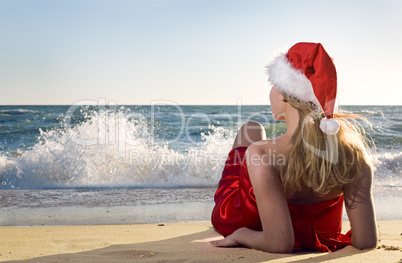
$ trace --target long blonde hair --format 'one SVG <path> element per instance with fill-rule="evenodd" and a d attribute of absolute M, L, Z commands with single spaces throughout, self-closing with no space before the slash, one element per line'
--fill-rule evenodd
<path fill-rule="evenodd" d="M 369 145 L 374 145 L 370 139 L 368 139 L 362 127 L 357 121 L 357 119 L 369 122 L 364 116 L 349 113 L 335 114 L 334 117 L 340 122 L 340 129 L 338 133 L 334 135 L 327 135 L 322 132 L 319 126 L 320 120 L 324 117 L 323 113 L 318 111 L 316 106 L 312 103 L 302 102 L 294 98 L 282 94 L 287 102 L 299 112 L 299 126 L 291 138 L 290 145 L 286 153 L 287 161 L 281 170 L 281 177 L 285 192 L 287 197 L 291 197 L 295 193 L 306 187 L 311 188 L 317 195 L 324 195 L 335 189 L 342 190 L 343 186 L 353 184 L 357 181 L 361 173 L 362 164 L 372 165 L 368 154 L 369 150 Z"/>

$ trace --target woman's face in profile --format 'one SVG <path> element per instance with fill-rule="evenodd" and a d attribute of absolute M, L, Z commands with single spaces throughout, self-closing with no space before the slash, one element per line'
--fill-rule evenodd
<path fill-rule="evenodd" d="M 286 109 L 286 103 L 282 94 L 277 90 L 276 86 L 273 86 L 270 92 L 270 102 L 272 111 L 272 115 L 274 119 L 279 120 L 284 120 L 285 113 Z"/>

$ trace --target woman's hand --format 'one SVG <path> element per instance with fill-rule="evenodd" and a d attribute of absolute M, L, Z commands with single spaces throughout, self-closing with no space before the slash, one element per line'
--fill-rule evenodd
<path fill-rule="evenodd" d="M 237 230 L 235 232 L 225 238 L 220 240 L 212 241 L 211 240 L 210 245 L 217 247 L 234 247 L 242 245 L 236 241 L 235 238 L 235 234 Z"/>

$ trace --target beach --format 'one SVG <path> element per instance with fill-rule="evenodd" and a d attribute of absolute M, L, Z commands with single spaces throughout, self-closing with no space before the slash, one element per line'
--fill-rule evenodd
<path fill-rule="evenodd" d="M 402 256 L 402 221 L 378 221 L 381 240 L 377 249 L 361 251 L 349 246 L 335 252 L 323 253 L 304 251 L 299 251 L 289 254 L 274 254 L 241 247 L 233 248 L 217 248 L 209 245 L 209 241 L 222 238 L 213 228 L 210 222 L 193 222 L 119 225 L 87 225 L 65 226 L 28 226 L 0 227 L 0 262 L 7 262 L 19 261 L 26 262 L 131 262 L 135 261 L 144 262 L 280 262 L 321 262 L 325 261 L 336 262 L 401 262 Z M 344 230 L 348 229 L 349 222 L 344 220 L 343 225 Z"/>

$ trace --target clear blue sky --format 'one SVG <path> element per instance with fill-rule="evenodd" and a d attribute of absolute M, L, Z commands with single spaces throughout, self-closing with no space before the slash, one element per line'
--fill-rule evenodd
<path fill-rule="evenodd" d="M 402 91 L 402 0 L 372 1 L 266 1 L 192 0 L 105 0 L 101 1 L 81 0 L 24 0 L 0 0 L 0 104 L 72 104 L 82 100 L 97 100 L 101 98 L 121 104 L 149 104 L 153 100 L 170 100 L 179 104 L 237 104 L 237 98 L 241 98 L 243 104 L 269 104 L 269 89 L 264 67 L 277 49 L 290 46 L 299 41 L 321 42 L 335 61 L 338 73 L 339 104 L 390 104 L 401 105 Z"/>

